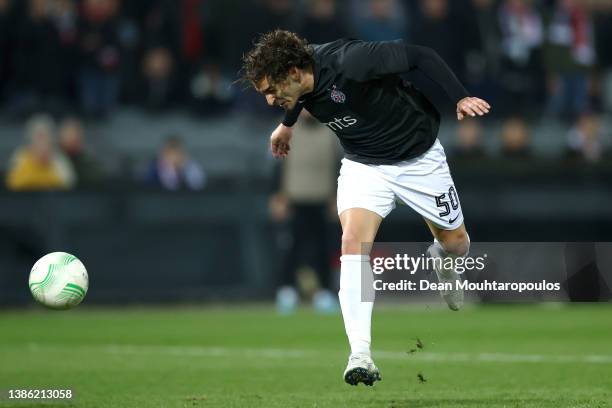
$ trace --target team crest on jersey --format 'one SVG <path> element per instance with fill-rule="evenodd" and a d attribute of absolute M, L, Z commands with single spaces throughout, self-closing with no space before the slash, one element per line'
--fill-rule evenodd
<path fill-rule="evenodd" d="M 332 88 L 330 96 L 333 102 L 338 103 L 344 103 L 346 100 L 346 95 L 341 91 L 337 89 L 335 85 Z"/>

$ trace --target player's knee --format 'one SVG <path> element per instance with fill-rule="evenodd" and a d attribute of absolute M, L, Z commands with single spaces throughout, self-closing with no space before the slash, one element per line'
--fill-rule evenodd
<path fill-rule="evenodd" d="M 456 230 L 454 231 L 449 231 L 441 236 L 439 240 L 446 251 L 451 254 L 458 256 L 465 256 L 469 251 L 470 245 L 470 241 L 467 233 L 463 230 Z"/>
<path fill-rule="evenodd" d="M 342 255 L 364 254 L 364 250 L 361 239 L 358 236 L 358 235 L 350 231 L 344 231 L 342 235 Z"/>

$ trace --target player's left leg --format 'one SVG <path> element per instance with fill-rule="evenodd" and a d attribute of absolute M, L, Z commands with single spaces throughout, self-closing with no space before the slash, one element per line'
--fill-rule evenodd
<path fill-rule="evenodd" d="M 456 258 L 465 257 L 469 251 L 470 241 L 463 222 L 458 228 L 451 230 L 442 229 L 428 219 L 425 219 L 434 237 L 434 243 L 428 248 L 428 255 L 433 258 L 437 258 L 442 261 L 434 264 L 434 268 L 439 281 L 442 283 L 448 283 L 451 288 L 439 290 L 441 295 L 448 305 L 451 310 L 457 311 L 463 306 L 464 296 L 463 290 L 456 284 L 462 280 L 460 276 L 456 271 L 454 267 L 445 267 L 454 263 L 446 263 L 446 258 Z"/>
<path fill-rule="evenodd" d="M 463 292 L 457 283 L 461 279 L 454 269 L 449 267 L 457 262 L 447 262 L 446 259 L 466 256 L 469 249 L 469 238 L 463 223 L 463 215 L 457 191 L 450 173 L 444 150 L 440 142 L 436 140 L 432 147 L 424 154 L 416 158 L 391 166 L 381 168 L 393 182 L 393 190 L 401 202 L 410 206 L 425 219 L 434 237 L 434 244 L 427 250 L 430 257 L 440 259 L 434 262 L 435 270 L 440 282 L 451 284 L 446 286 L 453 289 L 442 290 L 441 294 L 451 310 L 459 310 L 463 303 Z M 441 264 L 447 268 L 438 268 Z"/>
<path fill-rule="evenodd" d="M 457 256 L 465 256 L 469 251 L 470 241 L 465 226 L 464 222 L 458 227 L 451 230 L 443 229 L 439 227 L 431 221 L 425 218 L 425 220 L 434 238 L 446 253 Z"/>

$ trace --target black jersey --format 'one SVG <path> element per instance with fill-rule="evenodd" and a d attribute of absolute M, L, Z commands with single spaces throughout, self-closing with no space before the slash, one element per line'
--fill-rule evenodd
<path fill-rule="evenodd" d="M 302 108 L 306 109 L 316 118 L 336 133 L 348 159 L 367 164 L 390 164 L 416 157 L 427 151 L 436 140 L 440 122 L 440 116 L 437 110 L 420 91 L 401 79 L 400 75 L 417 68 L 443 88 L 454 103 L 469 95 L 443 60 L 431 49 L 407 44 L 401 40 L 385 42 L 367 42 L 343 39 L 314 47 L 314 91 L 301 97 L 294 109 L 286 113 L 283 123 L 287 126 L 293 126 Z"/>

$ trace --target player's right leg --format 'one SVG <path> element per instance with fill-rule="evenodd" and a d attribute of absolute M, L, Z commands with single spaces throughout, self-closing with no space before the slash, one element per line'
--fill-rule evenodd
<path fill-rule="evenodd" d="M 372 275 L 369 254 L 381 221 L 395 207 L 395 195 L 377 171 L 369 166 L 344 159 L 338 180 L 337 204 L 343 232 L 339 298 L 347 335 L 351 348 L 351 354 L 348 365 L 344 373 L 344 378 L 347 383 L 357 385 L 360 381 L 369 386 L 380 379 L 380 375 L 371 358 L 370 352 L 371 334 L 371 320 L 374 297 L 372 283 Z M 370 296 L 361 297 L 365 294 Z"/>
<path fill-rule="evenodd" d="M 367 385 L 372 385 L 376 381 L 381 379 L 378 369 L 372 361 L 370 348 L 371 340 L 371 319 L 373 307 L 373 300 L 372 274 L 369 256 L 370 250 L 382 219 L 379 214 L 363 208 L 352 208 L 341 212 L 340 217 L 343 231 L 339 298 L 347 335 L 351 349 L 351 354 L 343 376 L 346 383 L 356 385 L 361 382 Z"/>

